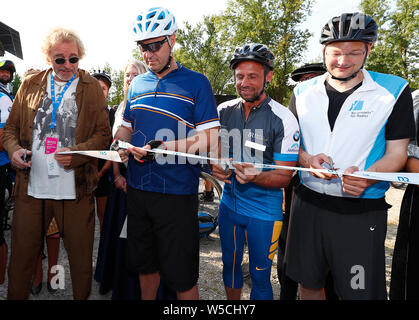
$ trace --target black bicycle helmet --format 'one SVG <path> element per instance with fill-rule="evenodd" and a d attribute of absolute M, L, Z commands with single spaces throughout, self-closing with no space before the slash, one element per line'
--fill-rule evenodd
<path fill-rule="evenodd" d="M 314 63 L 310 64 L 306 64 L 294 70 L 291 74 L 291 79 L 296 82 L 299 82 L 302 76 L 306 74 L 315 73 L 322 74 L 326 72 L 326 70 L 323 63 Z"/>
<path fill-rule="evenodd" d="M 273 70 L 275 65 L 275 59 L 273 54 L 266 45 L 255 43 L 250 44 L 246 44 L 241 47 L 236 48 L 230 61 L 230 68 L 234 70 L 239 62 L 246 61 L 254 61 L 258 62 L 267 67 L 271 70 Z"/>
<path fill-rule="evenodd" d="M 361 41 L 369 43 L 377 41 L 377 36 L 378 26 L 372 17 L 362 13 L 356 12 L 354 13 L 344 13 L 340 16 L 335 17 L 328 21 L 328 22 L 323 28 L 321 32 L 320 41 L 321 44 L 326 44 L 338 41 Z"/>
<path fill-rule="evenodd" d="M 12 81 L 14 76 L 14 74 L 16 71 L 16 70 L 15 66 L 13 62 L 9 60 L 4 60 L 0 62 L 0 70 L 6 70 L 10 72 L 10 77 L 8 81 L 5 82 L 8 83 Z"/>
<path fill-rule="evenodd" d="M 107 73 L 104 71 L 100 71 L 100 70 L 96 72 L 96 70 L 92 75 L 93 77 L 99 80 L 102 80 L 106 82 L 108 86 L 110 88 L 112 84 L 111 76 Z"/>

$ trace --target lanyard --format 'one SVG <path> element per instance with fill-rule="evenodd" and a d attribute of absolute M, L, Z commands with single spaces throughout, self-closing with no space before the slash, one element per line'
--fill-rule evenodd
<path fill-rule="evenodd" d="M 75 78 L 75 73 L 72 77 L 66 84 L 62 91 L 59 95 L 57 101 L 55 98 L 55 87 L 53 75 L 51 72 L 51 79 L 50 77 L 51 85 L 51 97 L 53 105 L 53 110 L 52 114 L 50 127 L 52 131 L 55 129 L 56 121 L 56 116 L 57 110 L 60 104 L 65 93 Z"/>

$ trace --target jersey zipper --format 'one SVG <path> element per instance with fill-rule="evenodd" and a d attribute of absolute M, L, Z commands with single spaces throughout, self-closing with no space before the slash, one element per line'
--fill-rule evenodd
<path fill-rule="evenodd" d="M 154 98 L 156 99 L 157 95 L 157 91 L 159 86 L 159 84 L 161 80 L 162 79 L 158 79 L 158 80 L 155 90 Z"/>
<path fill-rule="evenodd" d="M 327 150 L 326 155 L 332 158 L 333 162 L 334 160 L 331 154 L 332 147 L 334 140 L 334 135 L 332 130 L 330 133 L 329 139 L 329 143 L 327 147 Z M 322 184 L 323 190 L 322 190 L 325 195 L 328 184 L 329 181 L 327 179 L 326 183 L 324 183 Z"/>

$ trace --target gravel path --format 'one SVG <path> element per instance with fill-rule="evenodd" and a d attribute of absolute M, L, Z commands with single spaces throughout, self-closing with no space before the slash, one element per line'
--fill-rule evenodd
<path fill-rule="evenodd" d="M 222 267 L 219 236 L 218 229 L 207 238 L 202 238 L 200 242 L 200 276 L 198 284 L 199 288 L 200 299 L 205 300 L 225 300 L 225 295 L 222 280 Z M 391 268 L 391 262 L 393 249 L 396 236 L 401 199 L 405 190 L 399 190 L 391 187 L 387 194 L 387 201 L 393 206 L 389 211 L 387 237 L 386 242 L 386 262 L 387 284 L 388 286 Z M 50 294 L 46 289 L 46 284 L 44 279 L 42 291 L 37 297 L 30 295 L 29 299 L 34 300 L 68 300 L 72 299 L 72 291 L 67 256 L 61 244 L 59 260 L 59 264 L 64 266 L 66 273 L 65 275 L 66 283 L 64 290 L 58 290 L 55 294 Z M 277 276 L 276 269 L 276 259 L 275 257 L 271 277 L 274 293 L 274 299 L 279 299 L 279 291 L 280 287 Z M 104 295 L 98 294 L 98 284 L 93 279 L 92 284 L 92 291 L 89 300 L 110 300 L 111 293 Z M 98 220 L 96 226 L 93 263 L 95 268 L 99 241 Z M 244 300 L 249 300 L 251 284 L 249 279 L 246 278 L 242 296 Z M 6 231 L 5 234 L 7 243 L 10 244 L 10 231 Z M 44 270 L 46 270 L 47 259 L 43 259 Z M 216 210 L 216 205 L 212 205 L 208 210 Z M 6 299 L 6 295 L 0 295 L 0 300 Z M 247 263 L 247 256 L 245 254 L 244 263 Z M 7 275 L 5 285 L 7 286 Z"/>

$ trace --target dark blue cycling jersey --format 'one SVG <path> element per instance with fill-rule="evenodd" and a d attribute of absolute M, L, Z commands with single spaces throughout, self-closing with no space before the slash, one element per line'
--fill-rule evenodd
<path fill-rule="evenodd" d="M 159 80 L 154 73 L 149 71 L 136 77 L 132 82 L 128 94 L 127 103 L 122 124 L 127 127 L 131 127 L 133 131 L 131 143 L 136 146 L 141 147 L 151 140 L 160 140 L 167 141 L 183 139 L 189 136 L 193 130 L 204 130 L 219 126 L 215 100 L 211 86 L 207 78 L 203 75 L 185 68 L 178 63 L 178 68 L 172 71 Z M 131 156 L 128 165 L 128 176 L 127 183 L 132 187 L 140 190 L 171 194 L 194 194 L 198 192 L 200 168 L 199 164 L 191 164 L 189 159 L 180 158 L 170 159 L 164 165 L 161 160 L 142 164 L 138 162 Z"/>
<path fill-rule="evenodd" d="M 268 97 L 260 105 L 253 108 L 246 122 L 241 99 L 232 100 L 221 104 L 218 108 L 221 126 L 221 143 L 223 150 L 228 149 L 228 154 L 223 155 L 232 158 L 236 161 L 242 161 L 256 163 L 273 164 L 277 161 L 297 161 L 298 157 L 300 137 L 298 123 L 293 114 L 285 107 Z M 234 177 L 233 172 L 232 184 L 225 184 L 221 201 L 229 208 L 240 214 L 263 220 L 273 221 L 282 220 L 282 188 L 275 189 L 262 187 L 252 183 L 241 185 Z M 248 141 L 255 147 L 247 147 Z"/>

